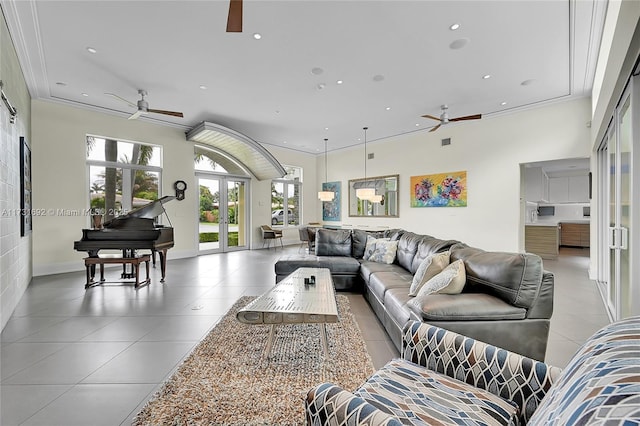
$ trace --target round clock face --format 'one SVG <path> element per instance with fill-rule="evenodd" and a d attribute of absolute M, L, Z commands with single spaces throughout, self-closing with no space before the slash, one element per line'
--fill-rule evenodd
<path fill-rule="evenodd" d="M 183 191 L 185 190 L 187 186 L 185 182 L 180 180 L 181 181 L 176 181 L 174 185 L 177 190 Z"/>

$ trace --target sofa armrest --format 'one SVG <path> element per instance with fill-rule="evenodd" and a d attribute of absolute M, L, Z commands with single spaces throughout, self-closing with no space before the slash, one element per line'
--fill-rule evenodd
<path fill-rule="evenodd" d="M 305 400 L 305 409 L 306 425 L 310 426 L 355 424 L 365 426 L 402 426 L 401 422 L 390 415 L 381 411 L 361 398 L 331 383 L 323 383 L 313 388 L 309 391 Z"/>
<path fill-rule="evenodd" d="M 427 368 L 485 390 L 516 403 L 521 407 L 520 420 L 525 424 L 532 415 L 552 385 L 559 377 L 561 369 L 479 341 L 418 321 L 408 323 L 403 332 L 403 358 Z"/>

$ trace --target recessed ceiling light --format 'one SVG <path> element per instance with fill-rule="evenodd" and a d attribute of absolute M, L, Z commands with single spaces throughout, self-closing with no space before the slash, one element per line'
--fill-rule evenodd
<path fill-rule="evenodd" d="M 388 111 L 391 110 L 391 107 L 386 107 L 387 112 Z"/>
<path fill-rule="evenodd" d="M 482 77 L 483 79 L 487 79 L 491 78 L 491 75 L 489 74 L 487 74 Z"/>
<path fill-rule="evenodd" d="M 343 84 L 343 80 L 338 80 L 335 82 L 339 85 Z"/>
<path fill-rule="evenodd" d="M 254 33 L 253 36 L 254 39 L 258 40 L 262 38 L 261 34 L 259 33 Z"/>
<path fill-rule="evenodd" d="M 455 23 L 453 24 L 448 28 L 453 31 L 460 29 L 458 28 L 460 28 L 460 24 L 459 23 Z"/>
<path fill-rule="evenodd" d="M 87 47 L 87 51 L 93 54 L 97 53 L 97 50 L 96 49 L 91 47 Z"/>
<path fill-rule="evenodd" d="M 504 106 L 508 104 L 506 103 L 508 102 L 504 101 L 503 102 L 502 101 L 500 105 Z"/>
<path fill-rule="evenodd" d="M 320 83 L 316 86 L 318 90 L 323 90 L 326 86 L 326 84 L 324 83 Z"/>
<path fill-rule="evenodd" d="M 82 93 L 82 96 L 86 97 L 90 96 L 86 93 Z"/>
<path fill-rule="evenodd" d="M 455 40 L 454 41 L 450 43 L 449 48 L 453 50 L 457 50 L 462 48 L 466 46 L 469 43 L 470 39 L 468 38 L 463 38 Z"/>
<path fill-rule="evenodd" d="M 325 71 L 322 68 L 318 67 L 314 67 L 311 71 L 312 74 L 316 75 L 320 75 Z"/>
<path fill-rule="evenodd" d="M 327 131 L 330 129 L 327 127 L 325 127 L 325 130 Z"/>
<path fill-rule="evenodd" d="M 418 127 L 421 125 L 418 123 L 416 123 L 415 126 Z"/>
<path fill-rule="evenodd" d="M 379 75 L 373 75 L 373 81 L 376 82 L 380 82 L 384 80 L 386 78 L 382 75 L 377 74 Z"/>
<path fill-rule="evenodd" d="M 207 90 L 207 86 L 203 85 L 201 85 L 198 87 L 202 90 Z"/>

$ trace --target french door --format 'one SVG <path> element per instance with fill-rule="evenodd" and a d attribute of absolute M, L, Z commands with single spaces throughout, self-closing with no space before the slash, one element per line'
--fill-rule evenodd
<path fill-rule="evenodd" d="M 196 177 L 199 190 L 198 221 L 198 254 L 205 254 L 249 249 L 248 234 L 248 223 L 249 179 L 204 173 L 198 173 Z"/>

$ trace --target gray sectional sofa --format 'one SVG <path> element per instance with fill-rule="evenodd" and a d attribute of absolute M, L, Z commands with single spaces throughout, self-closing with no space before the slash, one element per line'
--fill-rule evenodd
<path fill-rule="evenodd" d="M 526 253 L 487 252 L 454 240 L 447 240 L 397 229 L 374 233 L 361 230 L 340 230 L 318 229 L 316 236 L 315 254 L 285 255 L 275 263 L 276 283 L 300 267 L 330 268 L 336 290 L 362 292 L 398 350 L 402 349 L 402 330 L 411 321 L 421 321 L 542 361 L 545 356 L 551 315 L 553 310 L 553 294 L 554 276 L 543 269 L 542 259 L 537 255 Z M 415 273 L 424 259 L 431 254 L 449 251 L 450 263 L 460 259 L 464 265 L 466 280 L 461 294 L 433 294 L 415 297 L 408 294 Z M 368 236 L 383 237 L 398 242 L 396 255 L 391 265 L 363 259 Z"/>

